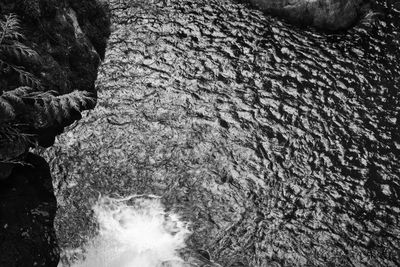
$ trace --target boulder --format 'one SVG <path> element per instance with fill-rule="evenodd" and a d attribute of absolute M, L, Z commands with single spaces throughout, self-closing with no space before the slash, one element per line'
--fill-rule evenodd
<path fill-rule="evenodd" d="M 269 13 L 286 18 L 289 21 L 297 24 L 306 25 L 311 25 L 321 29 L 333 31 L 346 29 L 354 25 L 361 16 L 365 13 L 368 8 L 368 0 L 249 0 L 252 4 Z"/>

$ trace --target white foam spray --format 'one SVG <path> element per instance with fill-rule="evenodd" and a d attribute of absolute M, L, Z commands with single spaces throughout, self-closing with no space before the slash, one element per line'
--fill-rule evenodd
<path fill-rule="evenodd" d="M 159 267 L 163 266 L 174 267 L 179 267 L 186 266 L 184 262 L 179 256 L 179 250 L 185 247 L 185 241 L 190 233 L 187 223 L 183 222 L 177 214 L 166 212 L 159 198 L 152 196 L 143 197 L 139 196 L 133 196 L 125 199 L 117 199 L 106 197 L 100 199 L 93 209 L 99 225 L 99 234 L 86 249 L 87 252 L 84 260 L 73 265 L 75 267 Z"/>

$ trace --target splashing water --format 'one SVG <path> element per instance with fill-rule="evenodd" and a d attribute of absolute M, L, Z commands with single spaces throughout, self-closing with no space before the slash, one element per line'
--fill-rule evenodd
<path fill-rule="evenodd" d="M 97 220 L 99 224 L 99 234 L 91 243 L 87 249 L 87 253 L 84 261 L 76 263 L 72 266 L 79 267 L 155 267 L 162 266 L 177 267 L 186 266 L 183 260 L 179 255 L 179 251 L 185 247 L 185 241 L 190 233 L 188 229 L 188 224 L 180 220 L 177 214 L 166 212 L 159 198 L 154 196 L 133 196 L 123 199 L 117 199 L 106 197 L 100 199 L 93 209 Z"/>

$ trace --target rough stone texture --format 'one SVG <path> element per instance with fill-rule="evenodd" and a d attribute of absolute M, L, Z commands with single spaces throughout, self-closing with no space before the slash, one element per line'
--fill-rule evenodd
<path fill-rule="evenodd" d="M 341 34 L 328 34 L 294 27 L 230 0 L 174 0 L 166 1 L 110 0 L 114 23 L 105 61 L 100 71 L 98 83 L 101 87 L 98 107 L 47 151 L 55 181 L 60 211 L 55 221 L 61 249 L 76 252 L 84 241 L 93 237 L 96 226 L 90 209 L 100 196 L 160 195 L 166 207 L 180 212 L 185 220 L 191 222 L 193 231 L 188 247 L 208 251 L 211 259 L 225 267 L 240 265 L 231 262 L 242 262 L 245 267 L 340 266 L 400 266 L 400 109 L 399 101 L 400 74 L 400 7 L 382 0 L 385 13 L 373 24 L 361 24 Z"/>
<path fill-rule="evenodd" d="M 290 21 L 307 25 L 311 25 L 328 30 L 338 30 L 347 28 L 354 24 L 357 20 L 366 10 L 368 1 L 364 0 L 250 0 L 251 3 L 268 12 L 285 17 Z"/>

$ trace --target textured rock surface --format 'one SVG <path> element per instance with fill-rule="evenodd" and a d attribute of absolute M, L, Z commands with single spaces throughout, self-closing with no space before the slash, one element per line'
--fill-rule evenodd
<path fill-rule="evenodd" d="M 59 205 L 56 227 L 62 251 L 79 253 L 79 246 L 94 234 L 96 228 L 91 216 L 91 208 L 100 195 L 127 196 L 134 194 L 158 194 L 166 206 L 183 214 L 185 219 L 191 222 L 194 232 L 188 246 L 209 251 L 211 259 L 225 267 L 238 260 L 251 267 L 279 266 L 399 266 L 400 236 L 400 107 L 399 102 L 400 74 L 400 6 L 392 1 L 380 1 L 385 14 L 372 24 L 361 24 L 342 34 L 328 34 L 310 29 L 301 30 L 230 0 L 172 0 L 168 1 L 110 0 L 114 23 L 105 61 L 99 75 L 99 105 L 72 130 L 59 137 L 59 141 L 47 152 L 54 175 Z"/>
<path fill-rule="evenodd" d="M 347 28 L 356 22 L 359 17 L 366 11 L 367 5 L 367 0 L 250 0 L 250 2 L 265 11 L 282 16 L 293 22 L 314 26 L 325 29 L 332 30 L 344 29 Z"/>

